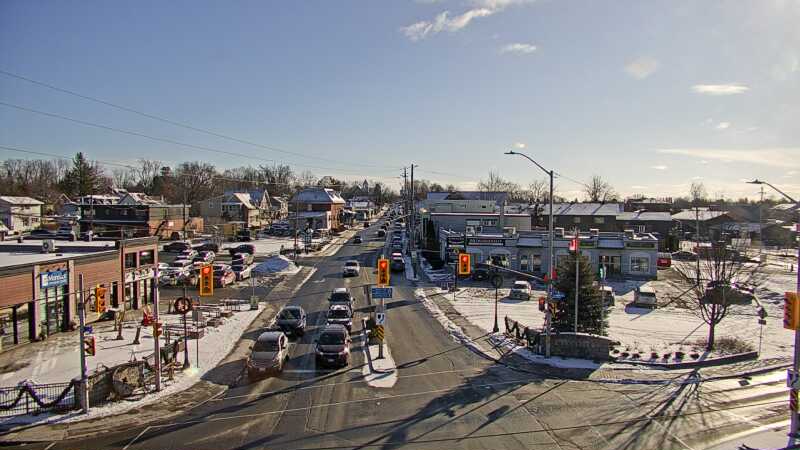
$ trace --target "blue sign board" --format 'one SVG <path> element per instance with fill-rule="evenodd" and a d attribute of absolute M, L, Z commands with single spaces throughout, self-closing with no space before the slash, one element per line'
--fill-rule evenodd
<path fill-rule="evenodd" d="M 47 288 L 51 287 L 62 286 L 68 284 L 68 276 L 69 274 L 67 270 L 57 270 L 59 271 L 44 272 L 40 274 L 41 280 L 41 288 Z"/>
<path fill-rule="evenodd" d="M 377 299 L 391 299 L 392 297 L 393 291 L 392 287 L 371 287 L 371 294 L 372 298 Z"/>
<path fill-rule="evenodd" d="M 553 291 L 551 295 L 551 298 L 554 300 L 563 300 L 566 296 L 563 292 L 557 291 Z"/>

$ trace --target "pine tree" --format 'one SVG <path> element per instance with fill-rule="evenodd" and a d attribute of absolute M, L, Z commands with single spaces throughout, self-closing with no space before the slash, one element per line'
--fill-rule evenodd
<path fill-rule="evenodd" d="M 62 191 L 69 196 L 83 196 L 87 195 L 98 194 L 105 190 L 108 183 L 102 175 L 98 166 L 90 163 L 84 156 L 82 152 L 78 152 L 73 160 L 73 166 L 66 174 L 61 184 Z"/>
<path fill-rule="evenodd" d="M 603 318 L 601 291 L 594 285 L 595 277 L 592 266 L 586 258 L 581 256 L 579 262 L 579 301 L 578 332 L 594 334 L 601 334 L 601 322 Z M 574 331 L 575 293 L 575 255 L 571 254 L 557 269 L 558 277 L 555 281 L 555 288 L 567 295 L 562 301 L 558 302 L 553 318 L 553 327 L 557 330 L 563 332 L 570 332 Z M 607 324 L 603 324 L 602 330 L 607 330 Z"/>

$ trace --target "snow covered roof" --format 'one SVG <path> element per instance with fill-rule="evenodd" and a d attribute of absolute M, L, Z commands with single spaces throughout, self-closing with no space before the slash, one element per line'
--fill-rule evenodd
<path fill-rule="evenodd" d="M 226 201 L 234 202 L 237 203 L 242 204 L 245 208 L 250 209 L 258 209 L 251 203 L 251 199 L 249 194 L 240 192 L 235 192 L 237 193 L 232 193 Z"/>
<path fill-rule="evenodd" d="M 44 203 L 40 201 L 30 197 L 22 196 L 0 196 L 0 200 L 9 204 L 16 205 L 43 205 Z"/>
<path fill-rule="evenodd" d="M 489 191 L 485 192 L 481 191 L 457 191 L 455 192 L 429 192 L 426 197 L 426 200 L 488 200 L 493 201 L 497 204 L 500 205 L 508 201 L 508 192 Z"/>
<path fill-rule="evenodd" d="M 554 206 L 554 215 L 585 216 L 615 216 L 621 213 L 623 210 L 621 203 L 556 203 Z M 543 207 L 542 215 L 548 215 L 550 210 L 548 204 Z"/>
<path fill-rule="evenodd" d="M 345 200 L 335 190 L 328 188 L 306 188 L 295 195 L 291 200 L 293 202 L 317 204 L 345 204 Z"/>
<path fill-rule="evenodd" d="M 686 209 L 682 211 L 671 216 L 673 219 L 680 220 L 696 220 L 705 221 L 714 219 L 727 214 L 725 211 L 712 211 L 705 209 L 699 209 L 697 212 L 693 209 Z"/>
<path fill-rule="evenodd" d="M 672 217 L 669 212 L 657 212 L 635 211 L 633 212 L 624 212 L 616 216 L 616 219 L 622 221 L 661 221 L 670 222 L 672 221 Z"/>

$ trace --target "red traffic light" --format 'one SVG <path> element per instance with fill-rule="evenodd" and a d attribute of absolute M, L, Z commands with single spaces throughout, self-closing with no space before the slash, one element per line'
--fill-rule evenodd
<path fill-rule="evenodd" d="M 458 267 L 458 275 L 469 275 L 471 270 L 471 259 L 470 254 L 466 253 L 460 253 L 458 259 L 459 262 Z"/>
<path fill-rule="evenodd" d="M 544 297 L 539 297 L 538 300 L 538 305 L 539 311 L 544 312 L 545 310 L 545 304 L 546 298 Z"/>
<path fill-rule="evenodd" d="M 386 270 L 388 267 L 388 261 L 384 259 L 383 259 L 379 261 L 379 270 Z"/>

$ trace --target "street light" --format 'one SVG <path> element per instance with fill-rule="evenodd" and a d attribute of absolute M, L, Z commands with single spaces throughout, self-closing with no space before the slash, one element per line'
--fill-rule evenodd
<path fill-rule="evenodd" d="M 553 215 L 554 175 L 554 171 L 546 169 L 526 154 L 510 150 L 504 154 L 511 155 L 519 155 L 527 159 L 548 175 L 550 182 L 549 207 L 549 253 L 547 297 L 547 307 L 545 313 L 546 334 L 545 341 L 545 357 L 550 358 L 550 348 L 551 318 L 552 314 L 550 308 L 552 296 L 552 284 L 554 261 L 554 226 Z"/>
<path fill-rule="evenodd" d="M 798 429 L 800 426 L 800 417 L 797 410 L 790 410 L 791 426 L 789 436 L 789 445 L 791 446 L 797 442 L 798 434 Z M 796 205 L 798 214 L 800 214 L 800 203 L 787 194 L 782 191 L 771 184 L 762 180 L 755 179 L 752 181 L 747 181 L 748 184 L 766 185 L 768 186 Z M 800 368 L 800 333 L 795 329 L 794 357 L 793 368 L 794 374 L 797 374 Z M 798 272 L 796 286 L 796 292 L 800 292 L 800 245 L 798 245 Z M 791 391 L 790 398 L 796 398 L 798 389 L 792 386 Z M 795 226 L 795 231 L 800 233 L 800 219 Z"/>

